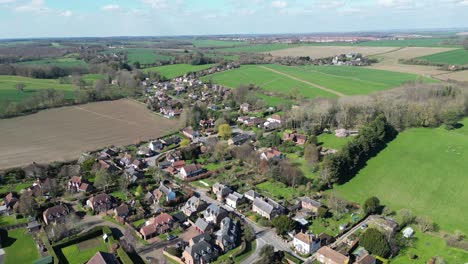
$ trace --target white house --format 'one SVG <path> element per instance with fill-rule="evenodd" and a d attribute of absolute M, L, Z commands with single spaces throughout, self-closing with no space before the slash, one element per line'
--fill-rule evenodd
<path fill-rule="evenodd" d="M 402 232 L 404 237 L 407 238 L 409 238 L 413 236 L 414 232 L 414 230 L 410 227 L 406 227 Z"/>
<path fill-rule="evenodd" d="M 302 254 L 312 254 L 314 253 L 320 248 L 321 244 L 319 237 L 315 236 L 316 235 L 301 232 L 297 234 L 296 234 L 293 239 L 293 245 L 296 250 Z"/>
<path fill-rule="evenodd" d="M 227 205 L 233 208 L 237 208 L 237 206 L 241 204 L 244 200 L 244 196 L 242 194 L 235 192 L 230 194 L 225 198 L 225 200 Z"/>

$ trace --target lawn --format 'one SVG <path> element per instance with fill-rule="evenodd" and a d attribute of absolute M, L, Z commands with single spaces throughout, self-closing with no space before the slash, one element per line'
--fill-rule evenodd
<path fill-rule="evenodd" d="M 399 264 L 418 263 L 426 263 L 431 257 L 438 256 L 442 257 L 445 261 L 445 263 L 450 264 L 465 263 L 468 259 L 468 252 L 458 249 L 447 246 L 445 242 L 442 238 L 436 237 L 431 235 L 416 231 L 414 236 L 415 240 L 412 247 L 402 250 L 398 256 L 391 261 L 391 263 Z M 418 256 L 418 259 L 412 260 L 408 257 L 408 253 L 412 253 Z"/>
<path fill-rule="evenodd" d="M 462 49 L 458 49 L 449 51 L 445 52 L 437 53 L 431 55 L 420 57 L 417 58 L 420 59 L 434 63 L 453 64 L 460 65 L 464 65 L 468 64 L 468 50 Z"/>
<path fill-rule="evenodd" d="M 163 76 L 169 79 L 177 77 L 182 76 L 187 73 L 192 72 L 198 71 L 210 68 L 213 64 L 200 65 L 178 64 L 174 64 L 172 65 L 168 65 L 156 67 L 148 68 L 144 69 L 145 72 L 154 71 L 159 73 Z"/>
<path fill-rule="evenodd" d="M 103 79 L 105 79 L 105 76 L 101 74 L 86 74 L 82 76 L 82 80 L 88 83 L 93 83 L 98 80 Z"/>
<path fill-rule="evenodd" d="M 226 71 L 203 77 L 204 81 L 212 80 L 214 83 L 218 83 L 233 88 L 243 85 L 254 84 L 266 90 L 281 93 L 288 95 L 296 95 L 299 93 L 306 97 L 312 98 L 317 97 L 336 97 L 337 95 L 319 88 L 321 86 L 346 95 L 360 95 L 382 90 L 393 88 L 401 85 L 409 81 L 415 81 L 421 78 L 418 75 L 377 70 L 358 67 L 334 66 L 311 66 L 293 67 L 278 65 L 246 65 L 234 70 Z M 428 82 L 433 82 L 433 79 L 423 78 Z"/>
<path fill-rule="evenodd" d="M 288 159 L 300 169 L 306 178 L 310 179 L 314 179 L 316 176 L 316 175 L 312 170 L 311 166 L 308 165 L 304 158 L 305 157 L 300 157 L 296 154 L 291 153 L 287 153 L 286 155 Z"/>
<path fill-rule="evenodd" d="M 23 183 L 18 183 L 13 185 L 11 190 L 9 185 L 2 185 L 0 188 L 0 195 L 5 195 L 11 191 L 18 193 L 22 190 L 26 188 L 31 186 L 32 184 L 32 182 L 27 182 Z"/>
<path fill-rule="evenodd" d="M 146 220 L 147 219 L 142 218 L 144 219 L 142 219 L 132 222 L 132 226 L 136 228 L 140 228 L 139 227 L 145 224 Z"/>
<path fill-rule="evenodd" d="M 291 101 L 280 97 L 272 96 L 260 93 L 256 93 L 256 96 L 259 98 L 264 100 L 267 105 L 267 106 L 271 106 L 275 107 L 281 105 L 291 105 L 292 103 Z"/>
<path fill-rule="evenodd" d="M 115 190 L 117 191 L 113 191 L 110 195 L 123 201 L 126 201 L 128 198 L 123 191 L 119 190 Z"/>
<path fill-rule="evenodd" d="M 280 182 L 277 182 L 267 181 L 257 185 L 255 186 L 261 191 L 267 194 L 267 196 L 272 196 L 277 199 L 284 199 L 289 200 L 296 194 L 298 194 L 296 190 L 292 187 L 288 187 L 284 184 Z"/>
<path fill-rule="evenodd" d="M 28 233 L 26 228 L 20 228 L 14 230 L 8 231 L 8 238 L 2 237 L 2 246 L 6 253 L 4 263 L 8 264 L 31 263 L 39 258 L 38 250 L 35 242 L 32 236 Z"/>
<path fill-rule="evenodd" d="M 361 203 L 370 196 L 377 196 L 383 204 L 394 210 L 405 208 L 412 210 L 416 215 L 429 217 L 443 230 L 451 232 L 458 229 L 467 234 L 468 230 L 466 223 L 468 216 L 468 182 L 465 177 L 468 166 L 468 118 L 462 121 L 464 127 L 449 132 L 443 128 L 417 128 L 409 129 L 399 134 L 396 139 L 389 143 L 387 147 L 375 157 L 368 161 L 367 166 L 360 171 L 352 180 L 342 186 L 336 186 L 336 190 L 345 198 Z"/>
<path fill-rule="evenodd" d="M 2 75 L 0 78 L 0 102 L 6 100 L 19 102 L 34 94 L 37 90 L 44 89 L 52 89 L 61 90 L 65 92 L 65 97 L 69 99 L 74 98 L 74 93 L 75 88 L 70 84 L 60 84 L 58 80 L 52 79 L 40 79 L 30 78 L 18 76 Z M 15 86 L 19 83 L 23 83 L 25 86 L 24 91 L 18 91 Z"/>
<path fill-rule="evenodd" d="M 79 59 L 67 57 L 67 58 L 42 59 L 38 60 L 26 61 L 18 63 L 19 64 L 28 65 L 32 65 L 45 66 L 43 65 L 50 66 L 54 66 L 67 68 L 68 67 L 88 67 L 88 64 L 84 61 Z"/>
<path fill-rule="evenodd" d="M 320 219 L 312 220 L 310 225 L 309 226 L 308 230 L 315 234 L 320 234 L 323 232 L 328 234 L 332 236 L 336 236 L 340 233 L 339 226 L 342 224 L 353 223 L 352 216 L 350 213 L 344 215 L 341 219 L 337 220 L 336 220 L 332 217 L 324 219 Z"/>
<path fill-rule="evenodd" d="M 350 141 L 354 138 L 353 137 L 349 137 L 341 138 L 337 137 L 333 134 L 322 133 L 317 137 L 319 145 L 323 146 L 323 147 L 332 149 L 339 150 Z"/>
<path fill-rule="evenodd" d="M 94 238 L 75 244 L 69 246 L 61 249 L 62 252 L 69 264 L 79 264 L 86 263 L 91 258 L 99 251 L 108 252 L 108 248 L 101 236 L 97 236 L 99 237 Z"/>
<path fill-rule="evenodd" d="M 8 226 L 18 224 L 27 223 L 28 221 L 28 219 L 26 218 L 21 218 L 17 219 L 16 216 L 17 215 L 11 215 L 5 216 L 7 215 L 4 215 L 0 216 L 0 226 Z"/>

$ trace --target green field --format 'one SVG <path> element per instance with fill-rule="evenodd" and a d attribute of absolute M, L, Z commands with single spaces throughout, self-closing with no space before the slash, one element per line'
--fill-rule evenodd
<path fill-rule="evenodd" d="M 468 64 L 468 50 L 462 49 L 458 49 L 449 51 L 446 52 L 438 53 L 426 56 L 420 57 L 417 58 L 420 59 L 434 63 L 453 64 L 460 65 L 464 65 Z"/>
<path fill-rule="evenodd" d="M 59 58 L 55 59 L 45 59 L 29 61 L 21 62 L 17 64 L 28 65 L 36 65 L 41 66 L 45 65 L 50 66 L 65 67 L 63 68 L 70 67 L 86 67 L 89 65 L 84 61 L 79 59 L 73 58 Z"/>
<path fill-rule="evenodd" d="M 277 199 L 284 199 L 288 200 L 292 198 L 293 195 L 298 193 L 296 192 L 294 188 L 290 187 L 288 187 L 284 184 L 280 182 L 277 182 L 267 181 L 257 185 L 256 184 L 256 188 L 272 198 Z"/>
<path fill-rule="evenodd" d="M 168 65 L 156 67 L 153 67 L 144 69 L 145 72 L 154 71 L 159 73 L 163 76 L 169 79 L 177 77 L 182 76 L 187 73 L 207 69 L 213 66 L 213 64 L 200 65 L 178 64 L 174 64 L 172 65 Z"/>
<path fill-rule="evenodd" d="M 60 84 L 58 80 L 52 79 L 40 79 L 30 78 L 18 76 L 14 76 L 2 75 L 0 78 L 0 102 L 6 100 L 19 102 L 34 94 L 37 90 L 44 89 L 49 89 L 64 90 L 66 98 L 70 99 L 74 98 L 74 93 L 75 88 L 70 84 Z M 18 91 L 15 84 L 22 83 L 26 85 L 25 86 L 24 91 Z"/>
<path fill-rule="evenodd" d="M 82 78 L 85 82 L 89 83 L 93 83 L 98 80 L 103 79 L 105 79 L 105 76 L 101 74 L 86 74 L 82 76 Z"/>
<path fill-rule="evenodd" d="M 203 77 L 204 81 L 212 80 L 213 82 L 233 88 L 243 85 L 254 84 L 264 89 L 289 95 L 299 92 L 305 97 L 313 98 L 316 97 L 336 97 L 337 95 L 321 89 L 317 88 L 317 85 L 322 86 L 345 95 L 352 95 L 367 94 L 376 91 L 388 89 L 399 86 L 408 81 L 418 80 L 419 76 L 411 74 L 383 71 L 357 67 L 333 66 L 313 66 L 293 67 L 278 65 L 246 65 L 234 70 L 226 71 Z M 428 82 L 433 80 L 425 78 Z"/>
<path fill-rule="evenodd" d="M 173 56 L 170 56 L 157 53 L 156 51 L 152 49 L 140 48 L 132 48 L 128 49 L 124 49 L 121 51 L 127 52 L 127 55 L 128 63 L 131 64 L 138 62 L 141 64 L 151 64 L 155 63 L 159 61 L 168 61 L 174 58 Z"/>
<path fill-rule="evenodd" d="M 406 47 L 410 46 L 419 47 L 456 47 L 456 45 L 452 45 L 453 39 L 447 38 L 421 38 L 417 39 L 393 40 L 387 40 L 371 41 L 361 42 L 354 45 L 359 46 L 372 46 L 393 47 Z"/>
<path fill-rule="evenodd" d="M 81 242 L 78 244 L 74 244 L 70 246 L 61 249 L 62 252 L 69 264 L 80 264 L 85 263 L 92 258 L 98 251 L 109 252 L 106 244 L 100 236 L 95 238 Z"/>
<path fill-rule="evenodd" d="M 8 237 L 6 238 L 2 237 L 2 248 L 4 248 L 6 255 L 4 261 L 5 264 L 33 263 L 33 261 L 39 259 L 38 249 L 37 248 L 36 243 L 33 238 L 24 227 L 17 229 L 8 231 Z"/>
<path fill-rule="evenodd" d="M 465 177 L 468 169 L 468 119 L 464 119 L 464 127 L 449 132 L 443 128 L 432 129 L 426 128 L 414 128 L 403 132 L 375 157 L 368 161 L 367 166 L 363 169 L 349 182 L 340 186 L 336 186 L 336 189 L 344 198 L 361 203 L 370 196 L 377 196 L 384 205 L 388 205 L 393 210 L 404 208 L 410 209 L 417 215 L 430 217 L 443 230 L 451 232 L 458 229 L 468 234 L 468 226 L 465 221 L 468 217 L 468 182 Z"/>
<path fill-rule="evenodd" d="M 297 44 L 291 44 L 276 43 L 272 44 L 255 44 L 244 46 L 237 47 L 227 48 L 218 49 L 217 51 L 221 52 L 234 53 L 249 53 L 266 52 L 276 50 L 291 48 L 300 46 L 304 46 L 305 45 Z"/>
<path fill-rule="evenodd" d="M 353 137 L 349 137 L 341 138 L 337 137 L 332 133 L 333 134 L 322 133 L 317 137 L 319 145 L 325 147 L 325 148 L 329 148 L 337 150 L 341 150 L 343 146 L 353 139 Z"/>
<path fill-rule="evenodd" d="M 279 105 L 291 105 L 292 103 L 291 101 L 280 97 L 267 95 L 260 93 L 256 93 L 256 96 L 261 99 L 262 99 L 266 102 L 267 106 L 271 106 L 275 107 Z"/>
<path fill-rule="evenodd" d="M 214 40 L 191 40 L 192 44 L 196 47 L 206 48 L 209 47 L 226 47 L 243 45 L 249 44 L 248 43 L 241 41 L 232 41 Z"/>
<path fill-rule="evenodd" d="M 419 232 L 416 228 L 415 236 L 415 241 L 412 247 L 402 250 L 398 256 L 391 261 L 392 264 L 408 264 L 424 263 L 430 259 L 431 257 L 438 256 L 442 257 L 447 264 L 452 264 L 465 263 L 468 259 L 468 252 L 463 250 L 450 247 L 447 246 L 445 242 L 442 238 L 435 237 L 431 235 Z M 413 260 L 409 259 L 407 253 L 412 253 L 417 255 L 419 259 Z"/>

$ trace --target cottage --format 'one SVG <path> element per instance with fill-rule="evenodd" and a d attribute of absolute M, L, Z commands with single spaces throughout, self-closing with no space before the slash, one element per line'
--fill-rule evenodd
<path fill-rule="evenodd" d="M 146 240 L 151 238 L 158 234 L 162 234 L 167 232 L 171 229 L 174 222 L 174 220 L 171 215 L 170 215 L 166 213 L 161 213 L 161 214 L 146 221 L 145 226 L 140 229 L 140 233 L 143 239 Z"/>
<path fill-rule="evenodd" d="M 225 217 L 221 222 L 220 226 L 221 226 L 220 230 L 216 233 L 216 239 L 215 243 L 220 247 L 223 252 L 226 252 L 235 248 L 239 243 L 239 238 L 240 230 L 239 225 L 237 221 L 234 221 L 228 217 Z"/>
<path fill-rule="evenodd" d="M 246 134 L 239 134 L 235 136 L 228 140 L 228 145 L 233 145 L 237 146 L 241 145 L 249 140 L 250 140 L 250 135 Z"/>
<path fill-rule="evenodd" d="M 10 191 L 5 197 L 3 203 L 7 208 L 10 211 L 15 209 L 18 208 L 19 205 L 18 198 L 16 198 Z"/>
<path fill-rule="evenodd" d="M 276 202 L 268 198 L 263 199 L 261 198 L 255 198 L 252 208 L 253 212 L 257 213 L 263 217 L 264 217 L 270 220 L 279 215 L 284 213 L 285 209 L 280 205 Z"/>
<path fill-rule="evenodd" d="M 189 217 L 202 211 L 206 209 L 207 207 L 208 206 L 206 202 L 195 196 L 192 196 L 185 204 L 182 208 L 182 212 L 187 216 Z"/>
<path fill-rule="evenodd" d="M 367 253 L 366 253 L 362 255 L 357 257 L 355 263 L 356 264 L 376 264 L 376 258 L 375 258 Z"/>
<path fill-rule="evenodd" d="M 219 224 L 223 218 L 224 219 L 228 214 L 228 212 L 226 210 L 219 206 L 214 204 L 212 204 L 208 206 L 208 207 L 203 213 L 205 221 L 209 222 L 210 223 Z"/>
<path fill-rule="evenodd" d="M 299 145 L 303 145 L 305 144 L 307 140 L 307 136 L 305 135 L 295 133 L 291 133 L 285 132 L 283 136 L 283 140 L 286 141 L 291 141 Z"/>
<path fill-rule="evenodd" d="M 261 197 L 260 194 L 259 194 L 253 190 L 250 190 L 245 193 L 244 192 L 244 197 L 252 202 L 257 198 Z"/>
<path fill-rule="evenodd" d="M 171 136 L 173 137 L 169 137 L 167 138 L 161 139 L 161 141 L 165 146 L 169 146 L 174 145 L 180 143 L 181 139 L 180 137 L 176 136 Z"/>
<path fill-rule="evenodd" d="M 218 250 L 214 247 L 213 242 L 210 236 L 205 234 L 202 234 L 198 236 L 193 238 L 189 241 L 189 246 L 185 248 L 182 256 L 186 264 L 205 264 L 210 263 L 217 259 L 219 254 Z"/>
<path fill-rule="evenodd" d="M 212 187 L 212 191 L 216 196 L 218 201 L 224 202 L 225 199 L 229 194 L 233 192 L 231 188 L 225 185 L 219 183 L 215 183 Z"/>
<path fill-rule="evenodd" d="M 324 246 L 319 249 L 316 254 L 317 261 L 324 264 L 348 264 L 349 262 L 349 257 L 346 256 L 334 250 L 327 246 Z"/>
<path fill-rule="evenodd" d="M 128 179 L 130 183 L 134 183 L 139 179 L 143 178 L 144 177 L 144 173 L 140 170 L 133 167 L 127 167 L 124 172 L 124 176 Z"/>
<path fill-rule="evenodd" d="M 320 202 L 315 200 L 308 197 L 302 197 L 300 198 L 299 199 L 301 207 L 301 208 L 312 211 L 313 213 L 317 213 L 319 208 L 321 207 L 321 203 Z"/>
<path fill-rule="evenodd" d="M 199 136 L 199 135 L 198 131 L 192 130 L 194 129 L 190 126 L 185 128 L 181 131 L 183 135 L 191 140 L 193 140 Z"/>
<path fill-rule="evenodd" d="M 271 123 L 276 123 L 281 124 L 283 120 L 281 116 L 277 114 L 273 114 L 271 117 L 267 118 L 267 121 Z"/>
<path fill-rule="evenodd" d="M 147 146 L 140 146 L 138 149 L 137 154 L 141 156 L 150 157 L 155 155 L 156 153 L 151 149 Z"/>
<path fill-rule="evenodd" d="M 165 197 L 165 201 L 172 201 L 176 199 L 177 193 L 174 191 L 173 190 L 171 186 L 167 186 L 162 182 L 161 181 L 159 188 L 154 191 L 153 193 L 155 201 L 155 203 L 160 201 L 163 196 Z"/>
<path fill-rule="evenodd" d="M 316 252 L 321 246 L 321 243 L 320 238 L 312 234 L 301 232 L 295 235 L 293 239 L 293 245 L 296 250 L 302 254 L 312 254 Z"/>
<path fill-rule="evenodd" d="M 119 165 L 123 167 L 126 167 L 131 165 L 133 161 L 133 158 L 131 154 L 127 153 L 125 153 L 123 157 L 119 160 Z"/>
<path fill-rule="evenodd" d="M 284 157 L 283 153 L 282 153 L 276 149 L 272 148 L 270 148 L 265 151 L 261 152 L 260 157 L 260 159 L 265 160 L 271 160 L 278 161 L 284 158 Z"/>
<path fill-rule="evenodd" d="M 93 190 L 93 186 L 90 184 L 83 181 L 82 177 L 77 176 L 73 176 L 68 182 L 67 189 L 71 192 L 89 192 Z"/>
<path fill-rule="evenodd" d="M 164 147 L 164 145 L 162 141 L 160 140 L 154 140 L 156 141 L 152 141 L 148 143 L 148 145 L 149 149 L 155 152 L 160 152 Z"/>
<path fill-rule="evenodd" d="M 103 170 L 109 173 L 111 173 L 119 170 L 111 161 L 105 160 L 98 160 L 98 169 Z"/>
<path fill-rule="evenodd" d="M 189 164 L 187 165 L 186 165 L 180 170 L 180 174 L 183 179 L 185 179 L 197 176 L 205 172 L 207 170 L 203 169 L 202 165 L 198 164 Z"/>
<path fill-rule="evenodd" d="M 213 231 L 214 227 L 212 223 L 210 223 L 206 222 L 203 218 L 198 218 L 195 223 L 194 225 L 196 230 L 201 234 L 207 232 L 211 233 Z"/>
<path fill-rule="evenodd" d="M 93 196 L 87 200 L 87 206 L 93 210 L 94 212 L 98 212 L 98 213 L 102 212 L 106 212 L 106 211 L 111 209 L 113 205 L 112 201 L 112 197 L 104 193 Z"/>
<path fill-rule="evenodd" d="M 234 193 L 229 194 L 225 199 L 227 205 L 233 208 L 237 208 L 238 206 L 244 202 L 244 196 L 241 194 L 236 192 L 232 192 Z"/>
<path fill-rule="evenodd" d="M 124 204 L 122 204 L 114 209 L 114 215 L 120 217 L 124 219 L 128 216 L 129 213 L 129 209 L 128 205 Z"/>
<path fill-rule="evenodd" d="M 65 221 L 66 217 L 69 213 L 69 212 L 68 208 L 62 205 L 57 205 L 47 209 L 43 212 L 43 216 L 44 222 L 47 225 L 52 223 L 56 224 L 58 223 L 62 223 Z"/>
<path fill-rule="evenodd" d="M 113 254 L 112 254 L 99 251 L 86 263 L 89 264 L 119 264 L 119 263 Z"/>

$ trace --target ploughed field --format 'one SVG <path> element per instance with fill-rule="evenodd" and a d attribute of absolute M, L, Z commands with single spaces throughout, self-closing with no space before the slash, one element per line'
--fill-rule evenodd
<path fill-rule="evenodd" d="M 31 115 L 9 119 L 0 120 L 0 130 L 2 134 L 0 138 L 0 168 L 7 168 L 25 165 L 35 162 L 44 163 L 78 158 L 81 153 L 106 147 L 112 145 L 124 145 L 137 143 L 141 141 L 159 137 L 177 129 L 177 121 L 165 119 L 147 110 L 145 105 L 131 100 L 120 100 L 116 101 L 92 103 L 84 105 L 65 107 L 47 110 Z"/>
<path fill-rule="evenodd" d="M 245 65 L 233 70 L 218 73 L 201 78 L 206 81 L 211 80 L 216 83 L 230 87 L 235 88 L 242 85 L 254 84 L 266 90 L 286 94 L 296 95 L 299 93 L 306 97 L 312 98 L 317 97 L 334 97 L 348 95 L 360 95 L 382 90 L 393 88 L 401 85 L 409 81 L 413 81 L 421 78 L 417 75 L 376 70 L 358 67 L 344 66 L 303 66 L 293 67 L 278 65 Z M 430 82 L 434 80 L 426 78 L 424 80 Z"/>
<path fill-rule="evenodd" d="M 153 67 L 144 69 L 145 72 L 149 72 L 152 71 L 157 72 L 163 76 L 169 79 L 177 77 L 182 76 L 187 73 L 192 72 L 201 71 L 199 70 L 209 69 L 213 64 L 200 65 L 178 64 L 174 64 L 172 65 L 168 65 L 156 67 Z"/>
<path fill-rule="evenodd" d="M 466 175 L 468 168 L 468 119 L 464 119 L 462 128 L 456 130 L 448 131 L 443 128 L 430 129 L 426 128 L 417 128 L 409 129 L 401 133 L 382 151 L 375 157 L 368 161 L 366 167 L 361 170 L 356 177 L 344 184 L 335 188 L 340 195 L 347 199 L 361 203 L 370 196 L 376 196 L 380 199 L 382 204 L 387 205 L 393 210 L 398 210 L 402 208 L 410 209 L 416 215 L 429 217 L 444 231 L 460 230 L 468 234 L 468 226 L 466 221 L 468 217 L 468 181 Z"/>

